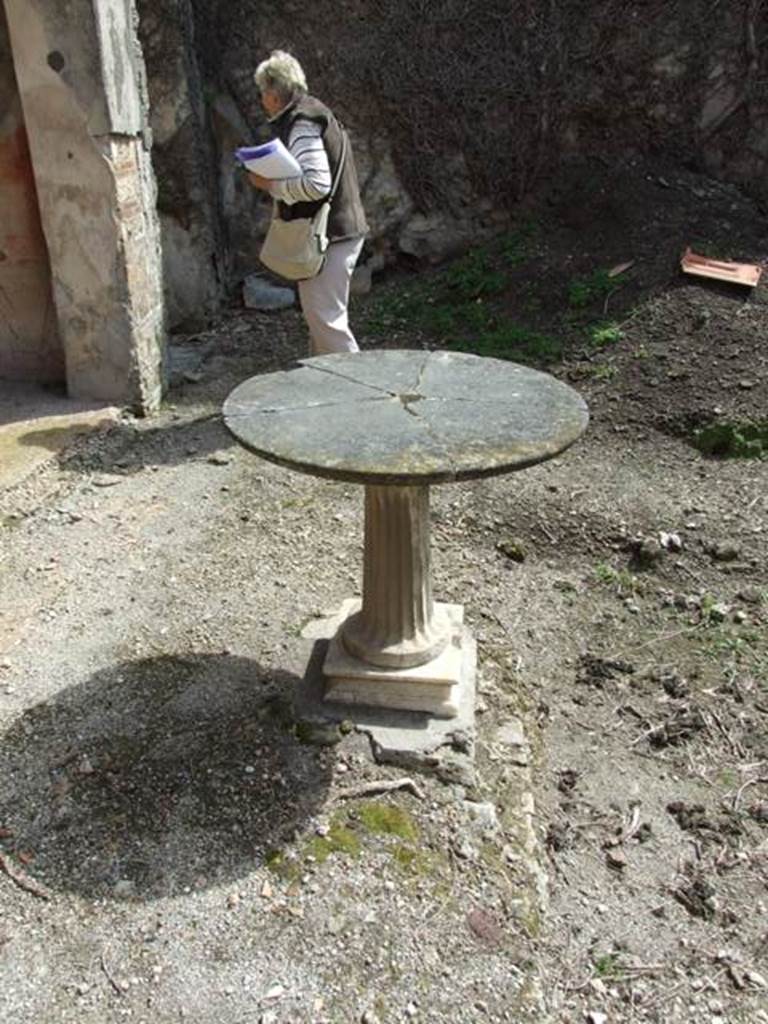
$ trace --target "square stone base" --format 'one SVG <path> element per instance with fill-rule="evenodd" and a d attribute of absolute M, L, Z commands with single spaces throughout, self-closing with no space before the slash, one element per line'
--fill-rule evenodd
<path fill-rule="evenodd" d="M 460 655 L 458 681 L 450 687 L 449 702 L 457 708 L 455 717 L 444 717 L 428 711 L 403 708 L 375 701 L 379 688 L 395 683 L 398 687 L 414 685 L 402 679 L 363 679 L 359 699 L 344 702 L 328 692 L 331 682 L 323 674 L 330 646 L 347 614 L 359 608 L 359 602 L 347 601 L 339 612 L 308 624 L 302 632 L 305 639 L 315 641 L 304 676 L 295 688 L 293 700 L 295 720 L 307 727 L 307 731 L 325 738 L 329 725 L 351 725 L 356 734 L 368 737 L 374 761 L 432 773 L 446 782 L 470 785 L 474 783 L 475 701 L 476 679 L 476 643 L 465 625 L 457 636 Z M 374 670 L 377 676 L 398 676 L 397 672 Z M 350 678 L 342 677 L 342 681 L 349 685 Z"/>
<path fill-rule="evenodd" d="M 463 606 L 454 604 L 440 604 L 436 606 L 450 623 L 451 633 L 449 642 L 441 654 L 423 665 L 401 669 L 390 669 L 374 666 L 355 657 L 346 650 L 340 636 L 340 627 L 347 618 L 360 609 L 360 599 L 349 599 L 343 603 L 340 613 L 340 625 L 330 641 L 322 672 L 326 680 L 325 698 L 334 702 L 426 712 L 443 718 L 455 718 L 459 711 L 459 694 L 464 656 L 462 648 L 463 622 Z"/>

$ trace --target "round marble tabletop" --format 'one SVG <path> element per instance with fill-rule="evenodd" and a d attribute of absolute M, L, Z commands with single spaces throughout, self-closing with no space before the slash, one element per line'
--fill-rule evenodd
<path fill-rule="evenodd" d="M 225 424 L 243 445 L 263 458 L 309 474 L 364 484 L 423 485 L 469 479 L 521 469 L 557 455 L 579 438 L 588 423 L 587 405 L 574 390 L 549 375 L 514 363 L 461 353 L 385 350 L 317 356 L 302 360 L 298 368 L 250 378 L 233 390 L 223 406 Z"/>

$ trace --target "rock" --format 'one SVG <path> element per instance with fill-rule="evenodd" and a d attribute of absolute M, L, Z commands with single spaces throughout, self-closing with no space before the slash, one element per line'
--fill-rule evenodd
<path fill-rule="evenodd" d="M 372 269 L 370 263 L 364 264 L 366 265 L 355 267 L 350 284 L 350 295 L 357 296 L 369 294 L 372 289 Z"/>
<path fill-rule="evenodd" d="M 426 263 L 436 264 L 468 248 L 473 242 L 472 226 L 468 223 L 463 223 L 444 213 L 439 212 L 426 215 L 418 213 L 408 222 L 398 238 L 398 244 L 400 251 Z"/>
<path fill-rule="evenodd" d="M 557 787 L 560 791 L 565 793 L 570 792 L 576 787 L 579 777 L 579 772 L 574 769 L 567 768 L 560 771 L 558 781 Z"/>
<path fill-rule="evenodd" d="M 452 749 L 458 752 L 471 755 L 474 744 L 474 738 L 466 729 L 457 729 L 450 735 L 451 745 Z"/>
<path fill-rule="evenodd" d="M 438 759 L 437 764 L 425 766 L 434 772 L 437 777 L 448 784 L 469 787 L 474 786 L 476 782 L 476 773 L 470 757 L 453 751 L 449 751 Z"/>
<path fill-rule="evenodd" d="M 647 537 L 634 541 L 631 546 L 633 557 L 633 561 L 636 567 L 642 569 L 649 569 L 659 564 L 664 556 L 664 549 L 659 541 L 653 537 Z"/>
<path fill-rule="evenodd" d="M 497 947 L 501 944 L 504 934 L 502 926 L 493 914 L 481 908 L 475 908 L 467 914 L 467 923 L 472 933 L 486 945 L 492 947 Z"/>
<path fill-rule="evenodd" d="M 346 922 L 342 917 L 337 915 L 338 916 L 332 916 L 328 919 L 327 928 L 328 933 L 334 936 L 340 935 L 344 930 L 346 926 Z"/>
<path fill-rule="evenodd" d="M 746 603 L 754 605 L 758 605 L 762 603 L 763 597 L 762 593 L 758 587 L 750 586 L 741 589 L 737 595 L 738 599 Z"/>
<path fill-rule="evenodd" d="M 208 457 L 207 462 L 213 465 L 221 466 L 228 465 L 232 460 L 231 456 L 220 453 L 214 453 Z"/>
<path fill-rule="evenodd" d="M 498 551 L 503 554 L 512 561 L 519 563 L 525 562 L 526 556 L 526 548 L 522 541 L 517 538 L 511 537 L 499 541 L 496 546 Z"/>
<path fill-rule="evenodd" d="M 124 477 L 118 475 L 98 474 L 93 477 L 91 481 L 93 486 L 101 488 L 106 488 L 114 486 L 121 483 L 123 481 Z"/>
<path fill-rule="evenodd" d="M 362 135 L 354 139 L 355 156 L 367 218 L 371 230 L 370 237 L 374 245 L 396 230 L 412 212 L 413 204 L 398 176 L 391 153 L 391 143 L 383 137 L 368 138 Z"/>
<path fill-rule="evenodd" d="M 467 840 L 463 840 L 454 844 L 452 848 L 455 855 L 459 858 L 470 862 L 475 860 L 477 857 L 477 851 Z"/>
<path fill-rule="evenodd" d="M 600 1011 L 590 1010 L 585 1012 L 585 1019 L 588 1024 L 607 1024 L 608 1018 L 606 1014 Z"/>
<path fill-rule="evenodd" d="M 129 899 L 135 894 L 135 881 L 128 879 L 121 879 L 113 886 L 113 893 L 116 898 L 121 899 Z"/>
<path fill-rule="evenodd" d="M 510 719 L 497 730 L 495 737 L 497 741 L 513 746 L 521 747 L 526 746 L 526 740 L 521 720 L 515 717 Z"/>
<path fill-rule="evenodd" d="M 252 274 L 247 277 L 243 283 L 243 302 L 246 308 L 264 311 L 277 310 L 292 307 L 295 303 L 295 295 L 293 289 L 272 284 L 258 274 Z"/>
<path fill-rule="evenodd" d="M 683 547 L 683 543 L 679 534 L 675 533 L 669 533 L 662 531 L 659 536 L 661 547 L 670 551 L 681 551 Z"/>
<path fill-rule="evenodd" d="M 494 740 L 508 748 L 508 757 L 512 763 L 523 767 L 529 764 L 529 749 L 520 719 L 514 717 L 504 724 L 496 731 Z"/>
<path fill-rule="evenodd" d="M 495 832 L 498 828 L 498 819 L 495 806 L 489 802 L 480 803 L 471 801 L 464 801 L 461 806 L 465 811 L 475 829 L 481 832 Z"/>
<path fill-rule="evenodd" d="M 342 735 L 337 722 L 307 720 L 296 722 L 296 736 L 299 741 L 305 744 L 324 747 L 337 745 L 341 740 Z M 348 766 L 343 766 L 342 770 L 346 771 Z M 337 769 L 341 768 L 340 764 Z"/>
<path fill-rule="evenodd" d="M 609 867 L 615 870 L 623 870 L 627 865 L 627 859 L 622 849 L 618 848 L 610 849 L 606 852 L 606 862 Z"/>
<path fill-rule="evenodd" d="M 720 542 L 718 543 L 706 545 L 705 549 L 715 561 L 726 562 L 733 561 L 739 558 L 741 552 L 739 547 L 735 544 L 731 542 Z"/>
<path fill-rule="evenodd" d="M 690 691 L 690 687 L 688 683 L 673 666 L 662 666 L 650 674 L 655 681 L 660 682 L 665 692 L 671 697 L 675 699 L 681 699 L 688 695 Z"/>
<path fill-rule="evenodd" d="M 730 612 L 730 606 L 723 602 L 719 602 L 709 607 L 707 615 L 708 619 L 713 622 L 724 622 Z"/>

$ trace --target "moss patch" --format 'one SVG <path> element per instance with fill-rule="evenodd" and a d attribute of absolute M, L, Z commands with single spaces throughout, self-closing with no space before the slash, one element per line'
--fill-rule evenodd
<path fill-rule="evenodd" d="M 383 835 L 395 835 L 402 839 L 415 841 L 419 834 L 418 829 L 410 814 L 396 804 L 385 802 L 371 802 L 359 808 L 357 812 L 360 822 L 371 833 Z"/>
<path fill-rule="evenodd" d="M 422 850 L 406 844 L 397 844 L 392 851 L 392 856 L 397 866 L 407 874 L 421 877 L 438 874 L 442 865 L 442 861 L 439 855 L 428 851 Z"/>
<path fill-rule="evenodd" d="M 305 853 L 313 856 L 318 863 L 324 863 L 332 853 L 344 853 L 354 857 L 360 856 L 361 844 L 357 835 L 347 826 L 337 822 L 332 825 L 327 835 L 314 837 L 306 844 Z"/>
<path fill-rule="evenodd" d="M 265 860 L 266 867 L 275 875 L 285 881 L 294 881 L 301 877 L 302 871 L 301 863 L 297 859 L 289 857 L 281 851 L 274 850 L 267 853 Z"/>

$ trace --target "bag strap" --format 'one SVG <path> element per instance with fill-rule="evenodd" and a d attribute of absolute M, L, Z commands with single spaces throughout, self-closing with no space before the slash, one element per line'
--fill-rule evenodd
<path fill-rule="evenodd" d="M 345 129 L 341 128 L 342 136 L 342 148 L 341 157 L 338 165 L 336 171 L 330 192 L 326 199 L 327 202 L 331 202 L 334 196 L 338 186 L 346 158 L 347 150 L 347 134 Z"/>

